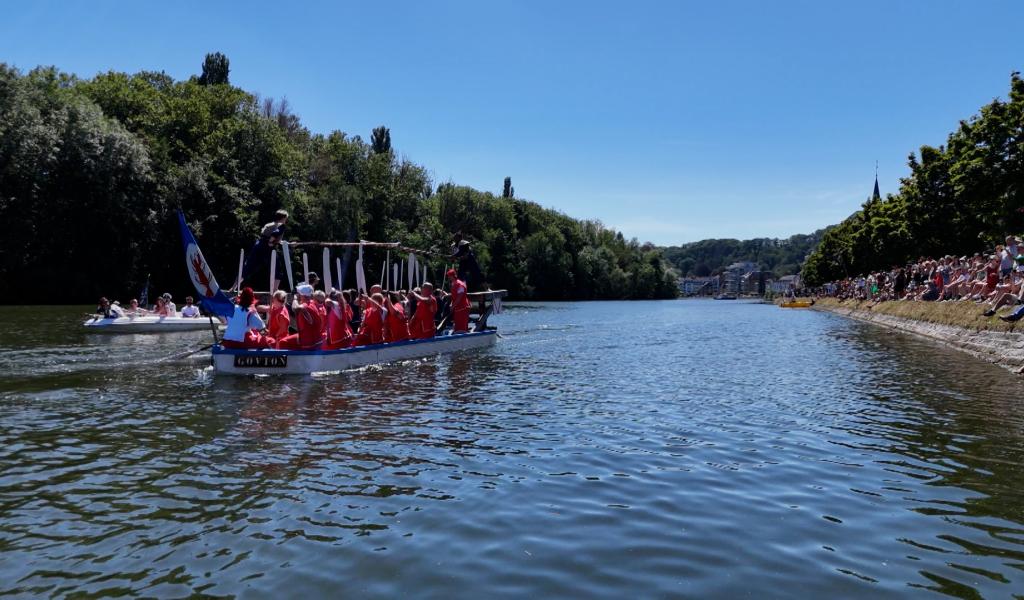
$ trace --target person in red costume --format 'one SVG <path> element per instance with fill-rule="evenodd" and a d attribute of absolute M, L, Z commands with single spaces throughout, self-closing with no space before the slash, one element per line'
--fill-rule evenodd
<path fill-rule="evenodd" d="M 240 294 L 233 313 L 227 320 L 227 326 L 221 344 L 224 348 L 245 349 L 253 349 L 270 348 L 274 346 L 276 340 L 261 333 L 264 329 L 264 324 L 257 312 L 255 305 L 256 300 L 252 288 L 245 287 Z"/>
<path fill-rule="evenodd" d="M 446 274 L 451 284 L 451 306 L 453 321 L 453 333 L 467 333 L 469 330 L 469 319 L 471 306 L 468 296 L 468 290 L 465 282 L 458 279 L 455 269 L 449 269 Z"/>
<path fill-rule="evenodd" d="M 413 290 L 408 294 L 416 299 L 416 306 L 414 314 L 410 322 L 410 334 L 413 339 L 428 339 L 435 336 L 435 327 L 434 320 L 438 305 L 433 293 L 432 283 L 424 282 L 421 289 L 422 295 Z"/>
<path fill-rule="evenodd" d="M 318 349 L 323 341 L 322 333 L 323 329 L 320 311 L 312 299 L 313 287 L 304 282 L 296 287 L 297 297 L 293 302 L 292 309 L 298 333 L 290 335 L 278 342 L 278 348 L 292 350 L 303 350 Z"/>
<path fill-rule="evenodd" d="M 327 312 L 327 338 L 323 347 L 326 350 L 330 350 L 346 348 L 351 346 L 354 338 L 351 326 L 353 312 L 340 291 L 334 289 L 325 304 Z"/>
<path fill-rule="evenodd" d="M 260 305 L 256 307 L 258 312 L 267 314 L 267 335 L 277 340 L 281 340 L 289 335 L 289 327 L 291 318 L 286 305 L 287 294 L 282 290 L 278 290 L 273 294 L 270 305 Z"/>
<path fill-rule="evenodd" d="M 322 338 L 325 342 L 327 338 L 327 330 L 328 326 L 327 319 L 327 308 L 326 306 L 327 296 L 324 291 L 316 290 L 313 295 L 313 304 L 319 312 L 321 318 Z"/>
<path fill-rule="evenodd" d="M 385 319 L 385 341 L 391 343 L 405 341 L 410 339 L 410 333 L 408 320 L 405 314 L 405 310 L 400 301 L 400 295 L 396 292 L 390 292 L 385 299 L 386 316 Z"/>
<path fill-rule="evenodd" d="M 356 337 L 354 345 L 361 346 L 384 343 L 384 317 L 383 296 L 379 292 L 369 296 L 363 295 L 364 309 L 362 322 L 358 333 Z"/>

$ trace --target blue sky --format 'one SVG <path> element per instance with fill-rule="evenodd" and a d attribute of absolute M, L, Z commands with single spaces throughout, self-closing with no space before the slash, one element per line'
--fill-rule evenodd
<path fill-rule="evenodd" d="M 857 1 L 476 2 L 301 3 L 153 2 L 0 2 L 0 60 L 26 70 L 44 63 L 86 77 L 105 70 L 163 70 L 177 79 L 198 73 L 205 52 L 222 51 L 230 57 L 232 83 L 265 96 L 285 97 L 306 125 L 319 133 L 338 129 L 367 138 L 374 125 L 389 125 L 396 150 L 430 169 L 434 178 L 499 192 L 505 175 L 511 176 L 518 195 L 581 218 L 595 218 L 642 240 L 672 244 L 712 237 L 788 236 L 835 223 L 851 213 L 870 193 L 877 159 L 882 193 L 896 191 L 908 154 L 923 144 L 939 145 L 958 123 L 994 97 L 1007 95 L 1010 71 L 1024 68 L 1024 2 L 921 0 Z"/>

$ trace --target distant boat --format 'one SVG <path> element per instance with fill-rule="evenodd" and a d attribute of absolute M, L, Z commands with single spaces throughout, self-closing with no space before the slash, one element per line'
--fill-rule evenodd
<path fill-rule="evenodd" d="M 779 306 L 783 308 L 808 308 L 814 305 L 814 300 L 800 300 L 792 299 L 794 300 L 789 300 L 782 303 Z"/>
<path fill-rule="evenodd" d="M 114 318 L 107 318 L 97 315 L 82 324 L 92 333 L 160 333 L 190 331 L 209 330 L 210 326 L 208 319 L 177 317 L 163 317 L 154 315 L 140 316 L 129 316 Z"/>
<path fill-rule="evenodd" d="M 736 300 L 737 298 L 738 297 L 734 294 L 726 293 L 714 297 L 715 300 Z"/>

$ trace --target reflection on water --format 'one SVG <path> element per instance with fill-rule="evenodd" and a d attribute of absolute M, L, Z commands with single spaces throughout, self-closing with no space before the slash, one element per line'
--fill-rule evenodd
<path fill-rule="evenodd" d="M 207 333 L 117 339 L 79 334 L 76 309 L 3 309 L 0 318 L 0 593 L 22 596 L 86 594 L 337 596 L 736 596 L 894 596 L 933 591 L 959 597 L 1005 597 L 1024 592 L 1021 381 L 1007 372 L 939 346 L 826 314 L 742 303 L 686 302 L 511 305 L 498 322 L 504 337 L 494 349 L 315 377 L 239 379 L 212 376 L 200 361 L 157 362 L 158 358 L 207 343 Z"/>

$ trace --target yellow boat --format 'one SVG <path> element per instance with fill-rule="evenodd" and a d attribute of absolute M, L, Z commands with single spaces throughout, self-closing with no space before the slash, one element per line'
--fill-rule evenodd
<path fill-rule="evenodd" d="M 781 303 L 779 306 L 783 308 L 808 308 L 814 305 L 814 300 L 791 300 Z"/>

